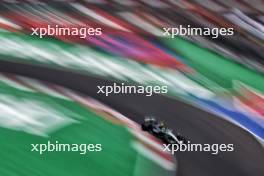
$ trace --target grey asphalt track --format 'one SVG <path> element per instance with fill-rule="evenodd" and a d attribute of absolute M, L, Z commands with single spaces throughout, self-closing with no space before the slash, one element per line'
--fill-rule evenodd
<path fill-rule="evenodd" d="M 264 149 L 248 132 L 214 115 L 174 99 L 169 98 L 159 95 L 148 97 L 140 95 L 113 95 L 106 97 L 101 94 L 97 94 L 97 85 L 112 85 L 110 81 L 60 70 L 54 70 L 43 67 L 21 64 L 4 61 L 0 61 L 0 72 L 5 72 L 12 73 L 48 81 L 57 84 L 76 90 L 93 97 L 112 107 L 138 123 L 142 122 L 145 115 L 153 115 L 164 122 L 175 131 L 178 131 L 188 138 L 193 143 L 207 143 L 211 144 L 215 143 L 219 144 L 223 143 L 227 144 L 229 143 L 234 144 L 235 152 L 224 152 L 217 155 L 213 155 L 209 153 L 201 152 L 179 152 L 175 155 L 178 161 L 178 176 L 264 176 Z"/>

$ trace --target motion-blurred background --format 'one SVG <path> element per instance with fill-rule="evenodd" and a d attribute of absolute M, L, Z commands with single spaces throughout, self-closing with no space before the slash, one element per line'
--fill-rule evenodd
<path fill-rule="evenodd" d="M 91 159 L 87 162 L 90 167 L 86 168 L 85 163 L 71 156 L 64 156 L 53 162 L 56 164 L 69 157 L 78 164 L 70 169 L 73 175 L 153 175 L 149 172 L 154 166 L 146 162 L 147 158 L 169 172 L 160 170 L 155 174 L 160 175 L 176 173 L 181 176 L 194 175 L 237 175 L 264 176 L 263 166 L 264 154 L 263 148 L 264 132 L 264 54 L 264 0 L 231 0 L 227 1 L 215 0 L 89 0 L 25 1 L 8 0 L 0 2 L 0 70 L 2 74 L 0 81 L 4 84 L 1 87 L 0 126 L 39 135 L 41 131 L 36 132 L 38 125 L 28 128 L 32 123 L 32 118 L 29 122 L 15 113 L 33 114 L 24 110 L 31 107 L 31 103 L 25 106 L 24 99 L 30 99 L 57 104 L 65 108 L 65 104 L 61 100 L 45 101 L 41 97 L 55 96 L 47 87 L 21 76 L 25 76 L 43 80 L 63 86 L 82 93 L 99 100 L 135 121 L 140 122 L 145 115 L 152 115 L 168 123 L 170 127 L 181 132 L 194 142 L 207 143 L 234 143 L 236 152 L 229 154 L 223 154 L 216 156 L 205 154 L 179 154 L 175 166 L 162 160 L 155 158 L 153 154 L 135 159 L 132 153 L 126 152 L 123 147 L 106 147 L 107 154 L 100 156 L 100 162 L 96 159 Z M 57 168 L 50 167 L 53 156 L 42 162 L 35 156 L 31 156 L 38 162 L 32 170 L 24 167 L 24 162 L 32 162 L 33 158 L 28 158 L 23 162 L 18 162 L 21 158 L 13 156 L 6 151 L 12 143 L 14 155 L 23 157 L 23 150 L 17 151 L 16 146 L 20 146 L 19 142 L 13 143 L 19 139 L 17 134 L 3 130 L 1 135 L 7 142 L 0 141 L 1 157 L 4 155 L 0 169 L 1 174 L 7 176 L 19 175 L 23 170 L 30 175 L 55 175 L 68 174 L 67 165 L 62 164 Z M 149 98 L 136 95 L 115 95 L 108 97 L 96 94 L 96 86 L 108 84 L 113 82 L 123 82 L 133 85 L 167 85 L 169 92 L 164 96 L 156 95 Z M 179 36 L 172 38 L 164 36 L 164 27 L 179 27 L 179 25 L 204 28 L 234 28 L 234 35 L 215 38 L 208 36 Z M 66 27 L 85 27 L 102 28 L 102 35 L 85 37 L 53 35 L 40 38 L 32 34 L 32 28 L 46 27 L 48 25 Z M 120 145 L 129 145 L 122 133 L 112 126 L 108 129 L 99 123 L 90 119 L 99 130 L 94 131 L 89 140 L 99 142 L 104 141 L 102 133 L 112 131 L 112 136 L 120 135 Z M 37 86 L 41 93 L 24 98 L 30 94 L 18 92 Z M 12 104 L 12 97 L 21 97 L 23 106 Z M 76 114 L 82 114 L 81 109 L 73 110 L 69 104 L 65 111 L 54 105 L 54 109 L 65 112 L 69 110 L 80 111 Z M 56 139 L 66 139 L 70 132 L 56 136 Z M 145 144 L 132 148 L 142 152 Z M 24 123 L 9 121 L 15 116 Z M 83 136 L 82 132 L 72 130 L 75 136 Z M 17 106 L 22 107 L 22 111 L 13 112 Z M 37 141 L 33 136 L 29 141 Z M 30 139 L 27 135 L 22 139 Z M 109 160 L 101 161 L 109 156 Z M 117 148 L 124 150 L 119 153 Z M 68 113 L 70 117 L 75 116 Z M 90 165 L 95 163 L 96 167 Z M 9 136 L 12 140 L 8 141 Z"/>

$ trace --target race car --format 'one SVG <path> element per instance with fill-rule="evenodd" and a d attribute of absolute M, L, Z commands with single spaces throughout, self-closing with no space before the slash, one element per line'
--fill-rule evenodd
<path fill-rule="evenodd" d="M 142 130 L 145 131 L 149 132 L 149 133 L 158 138 L 163 142 L 167 144 L 176 144 L 187 143 L 187 139 L 184 137 L 179 133 L 178 132 L 176 136 L 174 135 L 172 130 L 166 127 L 165 126 L 163 122 L 160 122 L 158 121 L 154 118 L 145 118 L 144 121 L 141 126 Z"/>

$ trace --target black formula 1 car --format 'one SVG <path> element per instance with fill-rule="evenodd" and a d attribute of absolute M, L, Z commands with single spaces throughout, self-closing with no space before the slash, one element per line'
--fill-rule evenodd
<path fill-rule="evenodd" d="M 177 135 L 175 136 L 172 131 L 163 124 L 163 122 L 159 122 L 154 118 L 145 118 L 144 121 L 141 126 L 142 130 L 145 131 L 149 132 L 149 133 L 163 141 L 164 143 L 169 144 L 176 144 L 187 143 L 187 139 L 182 136 L 181 134 L 177 133 Z"/>

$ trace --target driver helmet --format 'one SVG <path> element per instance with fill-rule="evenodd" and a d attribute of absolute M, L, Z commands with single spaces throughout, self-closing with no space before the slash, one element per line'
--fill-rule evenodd
<path fill-rule="evenodd" d="M 163 122 L 160 122 L 159 125 L 159 126 L 162 130 L 165 126 Z"/>

